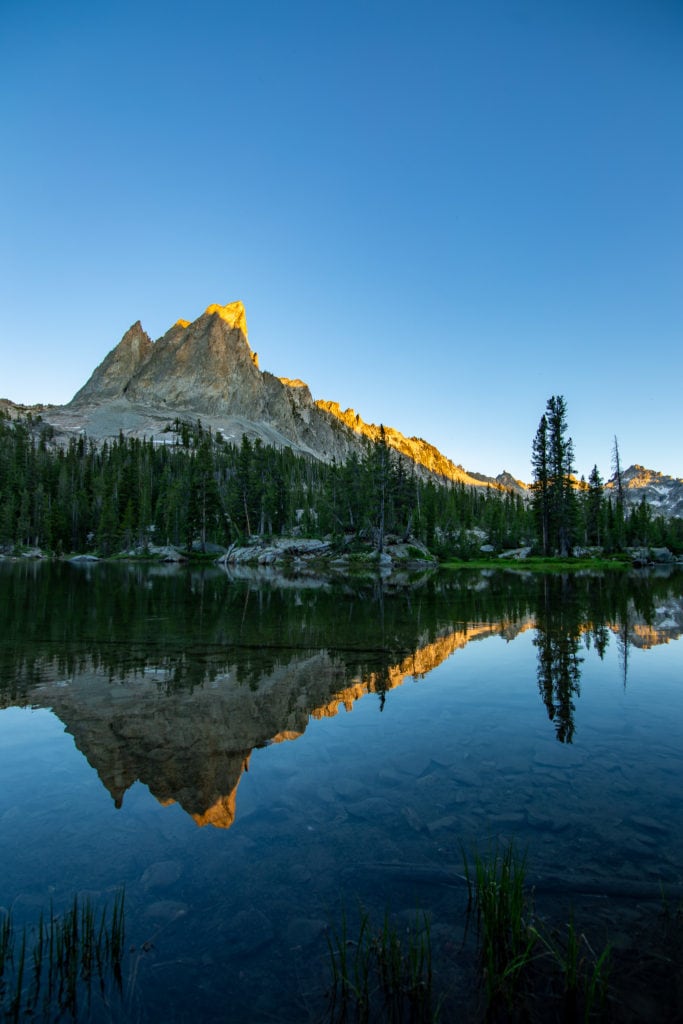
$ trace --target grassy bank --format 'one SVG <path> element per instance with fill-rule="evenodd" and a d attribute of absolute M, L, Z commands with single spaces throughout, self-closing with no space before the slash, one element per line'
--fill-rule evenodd
<path fill-rule="evenodd" d="M 515 559 L 498 557 L 467 560 L 449 559 L 440 564 L 440 568 L 448 570 L 469 569 L 501 570 L 508 569 L 516 571 L 549 573 L 585 570 L 602 571 L 606 570 L 623 571 L 633 567 L 630 558 L 622 556 L 601 559 L 595 558 L 565 558 L 533 556 L 522 559 Z"/>

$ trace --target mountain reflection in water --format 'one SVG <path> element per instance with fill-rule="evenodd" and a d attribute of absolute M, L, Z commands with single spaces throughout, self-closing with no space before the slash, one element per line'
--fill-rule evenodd
<path fill-rule="evenodd" d="M 379 694 L 381 711 L 391 692 L 406 680 L 424 677 L 467 643 L 498 637 L 508 642 L 529 629 L 535 629 L 538 689 L 559 742 L 570 744 L 574 735 L 576 703 L 580 696 L 582 649 L 593 647 L 601 657 L 615 636 L 627 684 L 629 648 L 666 643 L 683 633 L 683 588 L 681 575 L 520 575 L 516 573 L 460 573 L 423 582 L 420 588 L 386 595 L 381 586 L 295 587 L 230 582 L 221 571 L 161 571 L 136 565 L 83 567 L 66 564 L 0 564 L 0 610 L 5 628 L 0 647 L 0 707 L 18 705 L 53 709 L 119 807 L 127 789 L 140 779 L 161 804 L 178 803 L 199 825 L 230 826 L 235 819 L 237 786 L 254 749 L 301 736 L 310 720 L 333 716 L 367 694 Z"/>

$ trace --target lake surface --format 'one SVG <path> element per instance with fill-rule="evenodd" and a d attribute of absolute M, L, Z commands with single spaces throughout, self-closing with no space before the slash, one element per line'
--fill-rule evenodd
<path fill-rule="evenodd" d="M 593 943 L 614 942 L 618 983 L 627 988 L 621 1020 L 657 1020 L 675 1004 L 681 964 L 661 944 L 662 891 L 678 903 L 683 895 L 683 574 L 535 575 L 461 572 L 427 579 L 412 589 L 392 592 L 378 583 L 335 587 L 310 580 L 237 580 L 216 569 L 0 562 L 0 907 L 11 908 L 17 924 L 36 922 L 41 911 L 65 909 L 77 892 L 104 906 L 125 885 L 127 949 L 122 1000 L 92 1012 L 97 1019 L 156 1021 L 316 1021 L 324 1018 L 330 976 L 327 938 L 365 907 L 375 920 L 409 921 L 418 908 L 429 915 L 436 981 L 445 997 L 443 1019 L 466 1019 L 477 1003 L 473 964 L 467 952 L 462 854 L 512 840 L 526 853 L 538 914 L 550 924 L 572 912 Z"/>

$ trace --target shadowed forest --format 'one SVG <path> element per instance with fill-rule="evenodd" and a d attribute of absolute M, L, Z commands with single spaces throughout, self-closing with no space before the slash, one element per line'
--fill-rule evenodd
<path fill-rule="evenodd" d="M 543 554 L 568 554 L 578 547 L 599 546 L 608 554 L 632 545 L 668 546 L 675 552 L 683 550 L 683 523 L 655 516 L 645 501 L 627 514 L 621 501 L 610 500 L 597 473 L 569 489 L 564 482 L 556 487 L 547 465 L 542 465 L 527 502 L 521 494 L 486 486 L 475 488 L 423 476 L 383 440 L 367 444 L 363 456 L 329 464 L 245 438 L 237 446 L 197 424 L 169 423 L 169 444 L 124 437 L 100 445 L 84 436 L 57 447 L 52 428 L 30 417 L 23 421 L 0 420 L 0 547 L 7 552 L 33 546 L 54 554 L 91 553 L 106 557 L 122 552 L 143 552 L 150 543 L 206 551 L 206 544 L 227 545 L 253 537 L 284 534 L 331 538 L 347 548 L 355 542 L 381 549 L 387 536 L 420 540 L 438 557 L 468 559 L 479 556 L 482 542 L 497 552 L 526 545 Z"/>

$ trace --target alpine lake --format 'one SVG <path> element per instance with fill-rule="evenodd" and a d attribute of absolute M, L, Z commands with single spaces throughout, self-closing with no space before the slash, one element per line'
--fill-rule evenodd
<path fill-rule="evenodd" d="M 0 561 L 0 927 L 10 921 L 17 944 L 6 956 L 0 1019 L 41 1019 L 42 995 L 29 1014 L 13 996 L 21 935 L 28 951 L 38 922 L 66 914 L 76 898 L 99 914 L 123 898 L 126 934 L 115 983 L 97 980 L 62 1019 L 156 1022 L 310 1022 L 338 1020 L 579 1020 L 657 1021 L 683 1019 L 683 796 L 683 572 L 678 568 L 624 572 L 535 574 L 509 570 L 438 572 L 397 588 L 373 578 L 341 581 L 180 566 Z M 525 865 L 526 919 L 544 938 L 532 956 L 533 985 L 492 1010 L 481 960 L 481 923 L 465 866 L 504 857 L 506 850 Z M 370 1005 L 357 1001 L 359 950 L 380 932 L 391 947 L 427 951 L 431 1007 L 395 1009 L 381 1002 L 381 971 L 370 972 Z M 573 934 L 578 964 L 602 995 L 575 1013 L 548 963 L 570 958 Z M 338 983 L 345 956 L 354 962 L 347 988 Z M 27 958 L 23 985 L 36 968 Z M 604 976 L 595 967 L 607 948 Z"/>

